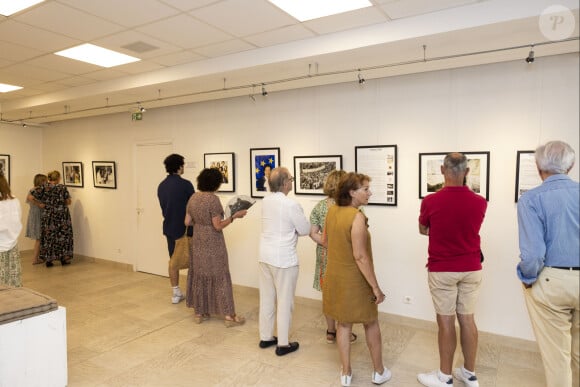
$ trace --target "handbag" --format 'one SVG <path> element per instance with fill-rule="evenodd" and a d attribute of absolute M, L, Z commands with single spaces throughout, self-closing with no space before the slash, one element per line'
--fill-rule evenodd
<path fill-rule="evenodd" d="M 191 247 L 191 237 L 186 233 L 180 238 L 175 241 L 175 247 L 169 263 L 171 269 L 175 270 L 188 269 L 189 267 L 189 259 Z"/>

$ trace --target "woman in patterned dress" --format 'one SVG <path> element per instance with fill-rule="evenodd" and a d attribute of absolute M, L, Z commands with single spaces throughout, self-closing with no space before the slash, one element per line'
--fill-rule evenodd
<path fill-rule="evenodd" d="M 328 210 L 334 203 L 334 197 L 340 178 L 347 174 L 342 170 L 333 170 L 327 177 L 324 184 L 323 191 L 327 197 L 319 202 L 312 210 L 309 218 L 311 225 L 310 237 L 316 244 L 316 262 L 313 285 L 316 290 L 321 291 L 325 275 L 327 260 L 327 253 L 326 242 L 324 232 L 324 226 L 326 217 Z M 331 344 L 336 341 L 336 324 L 334 319 L 328 316 L 325 316 L 327 324 L 326 337 L 327 343 Z M 352 332 L 351 342 L 355 341 L 357 336 Z"/>
<path fill-rule="evenodd" d="M 71 198 L 66 186 L 60 184 L 61 176 L 58 171 L 52 171 L 47 174 L 48 182 L 35 189 L 32 194 L 35 199 L 45 205 L 41 218 L 41 228 L 40 259 L 44 260 L 47 267 L 53 267 L 53 260 L 59 260 L 63 266 L 71 263 L 73 256 L 73 234 L 72 223 L 68 206 L 71 204 Z"/>
<path fill-rule="evenodd" d="M 196 310 L 194 320 L 197 324 L 208 319 L 211 314 L 223 315 L 225 326 L 230 327 L 244 324 L 245 319 L 235 313 L 231 276 L 229 270 L 228 255 L 222 230 L 229 225 L 237 218 L 243 218 L 248 210 L 242 210 L 235 213 L 229 218 L 223 219 L 224 213 L 220 200 L 215 193 L 219 188 L 222 182 L 222 173 L 216 168 L 204 168 L 197 178 L 197 190 L 191 197 L 187 205 L 185 221 L 185 226 L 194 225 L 194 230 L 190 258 L 190 267 L 188 272 L 186 300 L 187 306 Z"/>
<path fill-rule="evenodd" d="M 18 237 L 22 228 L 21 220 L 21 209 L 19 200 L 12 196 L 10 188 L 2 170 L 0 170 L 0 285 L 16 287 L 22 286 L 21 277 L 21 265 L 20 256 L 17 244 Z"/>
<path fill-rule="evenodd" d="M 44 204 L 36 200 L 33 195 L 34 190 L 44 185 L 47 181 L 47 176 L 43 174 L 36 174 L 33 182 L 34 188 L 29 191 L 27 198 L 27 202 L 30 206 L 27 223 L 25 236 L 35 240 L 35 243 L 33 253 L 33 265 L 40 264 L 45 262 L 39 258 L 40 250 L 41 228 L 41 221 L 42 211 Z"/>

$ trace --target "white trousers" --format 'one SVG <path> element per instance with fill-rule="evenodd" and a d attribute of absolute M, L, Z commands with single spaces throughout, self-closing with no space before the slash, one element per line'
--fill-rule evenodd
<path fill-rule="evenodd" d="M 536 338 L 542 356 L 548 387 L 565 387 L 578 386 L 579 381 L 580 321 L 580 311 L 579 288 L 580 280 L 579 271 L 571 271 L 545 267 L 532 287 L 524 291 L 526 303 Z"/>
<path fill-rule="evenodd" d="M 274 324 L 277 323 L 278 346 L 285 346 L 289 344 L 289 332 L 291 324 L 295 292 L 299 270 L 299 266 L 287 268 L 279 268 L 259 261 L 259 280 L 260 302 L 259 320 L 260 340 L 272 340 L 274 333 Z"/>

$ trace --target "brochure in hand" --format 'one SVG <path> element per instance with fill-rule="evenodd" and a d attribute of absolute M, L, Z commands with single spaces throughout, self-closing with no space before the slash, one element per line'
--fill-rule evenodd
<path fill-rule="evenodd" d="M 255 205 L 256 200 L 246 195 L 236 195 L 227 203 L 224 210 L 225 214 L 225 219 L 236 213 L 237 211 L 249 209 L 254 203 Z"/>

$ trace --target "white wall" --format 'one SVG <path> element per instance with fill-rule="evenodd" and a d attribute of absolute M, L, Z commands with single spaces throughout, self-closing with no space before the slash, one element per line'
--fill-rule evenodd
<path fill-rule="evenodd" d="M 72 188 L 75 253 L 127 263 L 135 263 L 136 228 L 134 166 L 135 143 L 171 139 L 175 150 L 197 166 L 186 175 L 193 181 L 203 163 L 203 154 L 213 152 L 236 152 L 236 194 L 250 194 L 249 148 L 280 147 L 282 164 L 293 170 L 293 156 L 342 154 L 344 170 L 354 170 L 354 147 L 358 145 L 398 145 L 398 203 L 397 207 L 369 206 L 364 210 L 368 215 L 378 278 L 389 297 L 379 310 L 420 319 L 435 320 L 426 280 L 427 239 L 418 234 L 417 221 L 420 203 L 418 196 L 418 153 L 464 151 L 490 151 L 490 201 L 482 232 L 483 250 L 486 256 L 484 282 L 476 316 L 480 330 L 525 339 L 533 338 L 515 268 L 518 261 L 516 207 L 514 202 L 516 150 L 532 150 L 540 143 L 553 139 L 565 140 L 578 149 L 579 137 L 579 59 L 577 54 L 540 58 L 532 65 L 519 61 L 366 81 L 363 88 L 356 82 L 274 93 L 265 98 L 257 96 L 255 102 L 246 97 L 148 110 L 141 122 L 131 122 L 129 113 L 56 123 L 44 130 L 42 167 L 61 170 L 61 161 L 82 161 L 85 165 L 85 188 Z M 233 283 L 254 287 L 258 286 L 256 265 L 261 207 L 259 202 L 242 221 L 225 230 Z M 299 241 L 301 264 L 297 295 L 319 299 L 321 294 L 312 289 L 315 244 L 306 237 Z M 100 190 L 92 188 L 91 160 L 115 160 L 118 164 L 118 190 Z M 321 197 L 290 194 L 300 202 L 307 214 Z M 38 166 L 31 162 L 32 169 L 26 171 L 18 166 L 20 174 L 30 181 Z M 23 152 L 25 137 L 13 142 L 17 152 Z M 572 179 L 579 180 L 576 166 L 571 173 Z M 412 304 L 402 303 L 405 296 L 412 296 Z M 0 153 L 12 153 L 6 149 L 0 144 Z M 222 194 L 223 202 L 232 195 Z M 35 143 L 41 134 L 33 133 Z"/>

